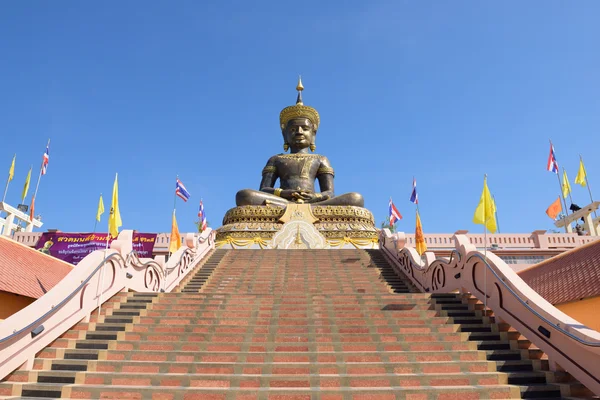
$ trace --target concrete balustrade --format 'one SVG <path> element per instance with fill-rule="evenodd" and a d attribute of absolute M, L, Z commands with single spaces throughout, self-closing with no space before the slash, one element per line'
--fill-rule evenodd
<path fill-rule="evenodd" d="M 526 284 L 504 261 L 491 252 L 484 253 L 478 250 L 470 238 L 463 234 L 455 234 L 453 238 L 454 248 L 449 258 L 437 258 L 433 252 L 429 251 L 420 256 L 414 248 L 405 246 L 407 236 L 403 233 L 393 234 L 385 228 L 380 234 L 380 247 L 396 268 L 404 273 L 422 291 L 432 293 L 446 293 L 457 291 L 474 295 L 497 316 L 512 326 L 547 354 L 552 366 L 564 369 L 595 393 L 600 395 L 600 333 L 589 328 L 557 309 Z"/>
<path fill-rule="evenodd" d="M 64 279 L 36 301 L 0 323 L 0 380 L 20 366 L 31 370 L 35 355 L 80 321 L 89 321 L 91 314 L 100 311 L 102 304 L 118 293 L 126 291 L 155 292 L 172 290 L 214 246 L 214 232 L 210 228 L 201 235 L 187 234 L 185 244 L 174 254 L 166 265 L 163 260 L 139 259 L 133 251 L 132 239 L 133 231 L 123 230 L 108 250 L 97 250 L 85 257 Z M 182 262 L 184 253 L 187 258 Z"/>

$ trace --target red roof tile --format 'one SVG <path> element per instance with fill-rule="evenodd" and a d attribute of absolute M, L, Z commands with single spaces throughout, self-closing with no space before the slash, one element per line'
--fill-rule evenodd
<path fill-rule="evenodd" d="M 53 287 L 71 271 L 73 266 L 55 258 L 44 254 L 10 239 L 4 236 L 0 235 L 0 291 L 14 293 L 32 298 L 38 298 Z"/>
<path fill-rule="evenodd" d="M 549 302 L 554 305 L 591 297 L 600 296 L 600 240 L 597 240 L 544 261 L 518 273 L 523 280 Z"/>

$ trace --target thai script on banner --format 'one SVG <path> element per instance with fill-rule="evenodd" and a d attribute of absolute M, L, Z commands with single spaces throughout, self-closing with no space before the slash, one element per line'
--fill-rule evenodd
<path fill-rule="evenodd" d="M 42 234 L 36 245 L 36 249 L 41 252 L 75 265 L 76 265 L 87 255 L 96 250 L 105 250 L 108 233 L 73 233 L 47 232 Z M 152 258 L 153 247 L 156 241 L 157 234 L 141 233 L 134 232 L 132 240 L 133 249 L 135 250 L 140 258 Z M 113 239 L 109 237 L 109 246 Z"/>

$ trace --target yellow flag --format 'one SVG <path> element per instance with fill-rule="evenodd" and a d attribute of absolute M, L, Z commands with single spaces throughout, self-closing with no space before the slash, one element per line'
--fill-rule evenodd
<path fill-rule="evenodd" d="M 175 212 L 173 212 L 172 221 L 171 233 L 170 237 L 169 252 L 172 253 L 176 252 L 181 246 L 181 237 L 179 232 L 177 223 L 175 215 Z"/>
<path fill-rule="evenodd" d="M 101 216 L 104 212 L 105 211 L 104 206 L 102 195 L 100 195 L 97 212 L 96 219 L 99 222 L 101 220 Z"/>
<path fill-rule="evenodd" d="M 586 178 L 587 176 L 583 161 L 584 160 L 580 159 L 580 164 L 578 173 L 575 179 L 575 183 L 580 185 L 583 187 L 587 186 L 586 185 Z"/>
<path fill-rule="evenodd" d="M 571 189 L 569 181 L 567 177 L 566 171 L 567 170 L 563 169 L 562 192 L 563 198 L 565 198 L 571 193 Z"/>
<path fill-rule="evenodd" d="M 23 203 L 27 195 L 29 188 L 30 184 L 31 174 L 32 169 L 30 166 L 30 169 L 27 175 L 23 190 L 22 195 L 22 199 L 21 203 Z"/>
<path fill-rule="evenodd" d="M 115 238 L 118 236 L 118 227 L 122 226 L 122 222 L 119 209 L 118 200 L 118 175 L 115 178 L 113 189 L 112 201 L 108 223 L 109 232 L 112 237 Z"/>
<path fill-rule="evenodd" d="M 484 186 L 480 201 L 477 207 L 473 218 L 473 222 L 477 224 L 481 224 L 485 226 L 491 233 L 495 233 L 497 229 L 496 217 L 495 214 L 496 207 L 489 190 L 487 184 L 487 176 L 484 180 Z"/>
<path fill-rule="evenodd" d="M 16 153 L 13 158 L 11 166 L 9 170 L 8 181 L 8 182 L 12 181 L 12 180 L 14 176 L 15 163 L 16 157 Z"/>
<path fill-rule="evenodd" d="M 418 211 L 416 213 L 416 222 L 415 237 L 416 249 L 420 256 L 421 255 L 426 251 L 427 251 L 427 247 L 422 229 L 422 226 L 420 218 Z"/>

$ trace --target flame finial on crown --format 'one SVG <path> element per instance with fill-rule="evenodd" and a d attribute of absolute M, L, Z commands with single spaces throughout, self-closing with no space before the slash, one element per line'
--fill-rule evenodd
<path fill-rule="evenodd" d="M 320 117 L 316 109 L 312 107 L 304 105 L 302 98 L 302 92 L 304 89 L 300 76 L 296 88 L 298 92 L 297 100 L 295 105 L 284 108 L 280 114 L 280 126 L 283 131 L 290 120 L 297 118 L 308 118 L 313 123 L 315 132 L 317 130 L 320 123 Z"/>

